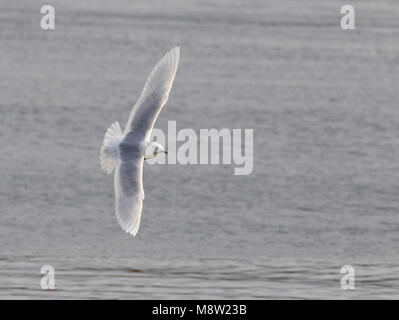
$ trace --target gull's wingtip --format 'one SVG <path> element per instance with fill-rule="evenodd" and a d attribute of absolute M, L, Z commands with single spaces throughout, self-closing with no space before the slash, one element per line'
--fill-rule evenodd
<path fill-rule="evenodd" d="M 178 59 L 179 59 L 180 53 L 180 45 L 176 45 L 170 49 L 169 52 L 169 53 L 173 53 L 177 58 Z"/>
<path fill-rule="evenodd" d="M 137 235 L 139 227 L 138 229 L 138 227 L 134 229 L 129 229 L 122 227 L 122 228 L 125 232 L 133 237 L 135 237 Z"/>
<path fill-rule="evenodd" d="M 133 237 L 135 237 L 137 233 L 136 231 L 135 233 L 131 231 L 125 230 L 125 232 Z"/>
<path fill-rule="evenodd" d="M 120 224 L 123 230 L 128 234 L 134 237 L 136 236 L 139 230 L 140 222 L 141 221 L 136 221 L 134 225 L 128 226 Z"/>

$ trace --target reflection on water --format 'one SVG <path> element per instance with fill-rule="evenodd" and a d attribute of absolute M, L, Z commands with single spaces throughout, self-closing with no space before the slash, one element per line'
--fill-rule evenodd
<path fill-rule="evenodd" d="M 3 280 L 0 289 L 0 298 L 26 299 L 28 298 L 55 299 L 81 298 L 86 299 L 216 299 L 222 297 L 226 299 L 368 299 L 376 297 L 390 299 L 399 297 L 396 289 L 399 284 L 399 265 L 384 265 L 380 264 L 370 265 L 360 263 L 355 266 L 355 290 L 341 290 L 340 281 L 342 276 L 339 272 L 340 266 L 329 265 L 324 262 L 319 263 L 302 261 L 290 262 L 250 264 L 250 261 L 230 260 L 206 260 L 184 263 L 169 261 L 154 264 L 154 261 L 135 261 L 123 260 L 117 261 L 81 259 L 78 265 L 75 258 L 71 260 L 53 258 L 55 270 L 55 291 L 45 291 L 40 288 L 40 262 L 50 258 L 34 257 L 24 257 L 25 261 L 21 262 L 10 257 L 1 259 L 0 276 Z"/>

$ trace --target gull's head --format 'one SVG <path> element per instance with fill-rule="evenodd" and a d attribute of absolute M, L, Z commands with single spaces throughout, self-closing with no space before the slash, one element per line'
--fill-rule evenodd
<path fill-rule="evenodd" d="M 156 142 L 149 142 L 145 150 L 145 153 L 144 157 L 145 159 L 149 159 L 155 157 L 159 154 L 163 153 L 168 154 L 168 153 L 160 143 Z"/>
<path fill-rule="evenodd" d="M 163 153 L 168 154 L 168 153 L 160 143 L 156 143 L 155 141 L 154 145 L 155 143 L 155 148 L 153 154 L 155 156 L 161 153 Z"/>

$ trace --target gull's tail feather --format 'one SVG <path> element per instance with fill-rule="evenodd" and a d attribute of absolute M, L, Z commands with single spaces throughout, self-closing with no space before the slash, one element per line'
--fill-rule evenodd
<path fill-rule="evenodd" d="M 123 138 L 124 137 L 120 126 L 118 122 L 114 122 L 106 131 L 103 143 L 100 154 L 100 160 L 101 166 L 104 171 L 109 174 L 113 171 L 117 164 L 119 160 L 119 145 Z"/>

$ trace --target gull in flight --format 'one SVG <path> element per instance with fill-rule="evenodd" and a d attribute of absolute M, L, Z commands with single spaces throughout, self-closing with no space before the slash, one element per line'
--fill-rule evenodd
<path fill-rule="evenodd" d="M 144 194 L 142 176 L 144 160 L 154 157 L 161 153 L 168 153 L 159 143 L 150 141 L 150 136 L 155 122 L 161 110 L 166 103 L 178 68 L 180 52 L 180 48 L 176 46 L 164 55 L 149 75 L 139 98 L 132 110 L 123 133 L 118 122 L 114 122 L 106 132 L 100 154 L 100 161 L 102 169 L 110 175 L 115 169 L 114 178 L 115 200 L 115 212 L 118 223 L 128 233 L 134 236 L 137 234 L 140 225 Z"/>

